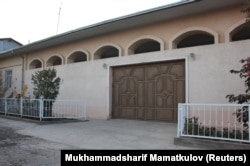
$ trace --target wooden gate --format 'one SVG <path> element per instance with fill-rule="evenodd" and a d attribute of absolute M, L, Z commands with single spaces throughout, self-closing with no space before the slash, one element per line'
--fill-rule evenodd
<path fill-rule="evenodd" d="M 177 115 L 178 103 L 185 103 L 185 61 L 172 61 L 170 62 L 156 63 L 139 65 L 116 67 L 113 68 L 113 79 L 112 112 L 112 117 L 115 118 L 135 119 L 142 120 L 153 120 L 160 121 L 177 122 Z"/>

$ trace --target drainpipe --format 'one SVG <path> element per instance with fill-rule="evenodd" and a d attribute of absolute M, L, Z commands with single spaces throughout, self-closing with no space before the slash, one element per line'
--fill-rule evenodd
<path fill-rule="evenodd" d="M 185 93 L 186 93 L 185 103 L 189 103 L 189 57 L 188 55 L 185 59 L 185 79 L 186 83 L 185 81 L 186 86 L 185 91 L 186 89 Z"/>
<path fill-rule="evenodd" d="M 21 92 L 23 90 L 24 84 L 24 55 L 21 55 L 22 59 L 22 69 L 21 73 L 22 71 L 21 76 Z"/>

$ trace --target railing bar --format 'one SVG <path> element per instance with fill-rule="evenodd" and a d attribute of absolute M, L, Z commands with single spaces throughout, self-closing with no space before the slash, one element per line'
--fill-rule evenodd
<path fill-rule="evenodd" d="M 188 133 L 189 119 L 189 107 L 187 107 L 187 114 L 185 119 L 187 122 L 187 128 L 186 126 L 187 130 L 186 128 L 187 132 L 187 136 L 189 133 Z"/>
<path fill-rule="evenodd" d="M 225 140 L 237 142 L 244 142 L 249 143 L 249 141 L 247 140 L 238 140 L 234 139 L 222 138 L 220 137 L 214 138 L 203 136 L 199 136 L 185 135 L 185 137 L 190 137 L 201 138 L 214 139 L 221 140 Z"/>
<path fill-rule="evenodd" d="M 206 134 L 205 135 L 206 129 L 205 125 L 206 127 L 205 118 L 205 104 L 203 107 L 203 117 L 204 131 L 204 137 Z"/>
<path fill-rule="evenodd" d="M 75 105 L 74 106 L 74 112 L 73 116 L 75 116 L 77 113 L 78 104 L 77 104 Z"/>
<path fill-rule="evenodd" d="M 228 138 L 230 138 L 230 118 L 229 113 L 230 111 L 228 106 L 227 109 L 227 113 L 228 117 L 226 118 L 228 118 L 227 122 L 228 126 Z"/>
<path fill-rule="evenodd" d="M 194 135 L 194 128 L 195 118 L 194 113 L 195 111 L 192 107 L 191 111 L 192 109 L 192 115 L 191 119 L 192 125 L 192 135 Z"/>
<path fill-rule="evenodd" d="M 234 131 L 235 129 L 234 134 L 234 139 L 236 139 L 236 136 L 237 124 L 236 114 L 234 116 L 234 128 L 235 126 Z M 237 112 L 237 107 L 236 106 L 234 107 L 235 113 L 238 113 Z"/>
<path fill-rule="evenodd" d="M 180 131 L 181 119 L 180 121 L 181 113 L 181 106 L 182 106 L 179 102 L 178 105 L 178 110 L 177 113 L 178 117 L 177 121 L 178 119 L 177 125 L 178 129 L 177 127 L 177 137 L 179 138 L 181 136 Z"/>
<path fill-rule="evenodd" d="M 222 106 L 222 138 L 224 138 L 224 120 L 223 122 L 224 119 L 223 108 Z"/>
<path fill-rule="evenodd" d="M 231 107 L 236 106 L 250 106 L 247 104 L 203 104 L 201 103 L 197 104 L 193 103 L 195 104 L 191 103 L 187 103 L 184 105 L 191 106 L 218 106 L 223 107 L 227 106 Z"/>
<path fill-rule="evenodd" d="M 74 117 L 76 113 L 78 105 L 79 104 L 74 104 L 76 105 L 71 105 L 74 107 L 73 112 L 73 113 L 74 114 L 70 115 Z"/>
<path fill-rule="evenodd" d="M 185 109 L 185 113 L 183 117 L 184 122 L 183 120 L 183 125 L 187 125 L 185 133 L 186 133 L 187 136 L 188 134 L 188 111 L 189 107 L 188 109 L 189 106 L 187 106 L 185 107 L 186 111 Z"/>
<path fill-rule="evenodd" d="M 79 116 L 78 113 L 79 107 L 79 103 L 77 103 L 75 107 L 74 113 L 73 116 L 75 117 Z"/>
<path fill-rule="evenodd" d="M 217 137 L 218 130 L 217 126 L 218 128 L 218 113 L 217 108 L 218 110 L 217 105 L 215 110 L 216 112 L 216 126 L 215 133 L 215 137 Z"/>
<path fill-rule="evenodd" d="M 8 106 L 8 102 L 6 98 L 5 100 L 5 117 L 7 114 Z"/>
<path fill-rule="evenodd" d="M 242 115 L 241 120 L 242 121 L 241 123 L 242 124 L 240 129 L 241 130 L 241 139 L 243 140 L 245 138 L 243 137 L 243 132 L 244 132 L 244 124 L 242 122 L 243 122 L 243 114 L 244 114 L 244 111 L 247 111 L 247 110 L 245 110 L 245 106 L 244 109 L 242 108 L 243 110 L 241 111 L 241 115 Z M 247 109 L 247 108 L 246 108 Z"/>
<path fill-rule="evenodd" d="M 250 105 L 248 105 L 248 140 L 250 143 Z"/>
<path fill-rule="evenodd" d="M 198 121 L 198 137 L 200 134 L 200 122 L 199 124 L 200 119 L 199 118 Z M 198 117 L 200 118 L 200 111 L 202 111 L 198 109 Z"/>
<path fill-rule="evenodd" d="M 210 106 L 210 110 L 209 114 L 210 112 L 209 125 L 209 136 L 212 136 L 211 131 L 212 130 L 211 127 L 212 129 L 211 124 L 211 114 L 212 108 L 211 107 L 213 106 Z"/>

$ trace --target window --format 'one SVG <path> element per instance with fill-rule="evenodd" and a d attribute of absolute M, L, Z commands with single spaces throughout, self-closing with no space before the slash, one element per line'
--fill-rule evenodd
<path fill-rule="evenodd" d="M 181 48 L 197 46 L 212 44 L 214 44 L 214 38 L 213 36 L 209 34 L 204 34 L 201 33 L 197 34 L 193 34 L 189 36 L 188 36 L 183 39 L 178 43 L 177 44 L 177 48 Z"/>
<path fill-rule="evenodd" d="M 82 62 L 87 61 L 87 55 L 84 53 L 80 51 L 76 51 L 78 52 L 74 52 L 73 55 L 72 53 L 68 59 L 68 64 L 73 63 Z"/>
<path fill-rule="evenodd" d="M 54 56 L 50 57 L 47 61 L 46 67 L 54 66 L 61 65 L 62 65 L 62 61 L 61 57 L 57 56 Z"/>
<path fill-rule="evenodd" d="M 235 29 L 231 34 L 231 41 L 237 41 L 250 39 L 250 33 L 249 33 L 250 31 L 248 27 L 244 24 L 240 26 Z"/>
<path fill-rule="evenodd" d="M 155 41 L 148 41 L 150 42 L 146 42 L 137 47 L 134 51 L 135 54 L 145 53 L 149 52 L 160 51 L 160 43 L 159 43 Z"/>
<path fill-rule="evenodd" d="M 215 31 L 204 27 L 200 27 L 198 26 L 196 27 L 189 27 L 185 29 L 182 30 L 175 35 L 173 37 L 170 41 L 169 44 L 170 44 L 169 47 L 171 49 L 191 47 L 201 46 L 206 45 L 214 44 L 218 44 L 219 40 L 219 34 Z"/>
<path fill-rule="evenodd" d="M 12 70 L 7 70 L 5 71 L 4 84 L 4 88 L 7 89 L 11 88 L 12 84 Z"/>
<path fill-rule="evenodd" d="M 108 48 L 100 55 L 100 59 L 110 58 L 114 57 L 118 57 L 119 55 L 119 50 L 117 48 L 111 47 L 109 48 Z"/>
<path fill-rule="evenodd" d="M 101 46 L 98 50 L 97 48 L 97 52 L 96 50 L 94 54 L 94 59 L 104 59 L 108 58 L 119 57 L 120 53 L 120 51 L 119 47 L 111 45 L 107 45 L 105 46 Z"/>
<path fill-rule="evenodd" d="M 135 40 L 128 46 L 127 51 L 127 55 L 131 55 L 145 53 L 160 51 L 163 49 L 163 42 L 162 40 L 155 37 L 147 36 L 143 37 L 139 37 L 141 38 Z"/>
<path fill-rule="evenodd" d="M 30 69 L 35 69 L 43 67 L 42 66 L 42 62 L 41 61 L 36 59 L 37 60 L 34 60 L 30 63 L 29 68 Z"/>

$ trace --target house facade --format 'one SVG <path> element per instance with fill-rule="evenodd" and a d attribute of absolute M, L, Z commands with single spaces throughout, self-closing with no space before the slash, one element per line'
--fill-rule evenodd
<path fill-rule="evenodd" d="M 65 99 L 87 99 L 87 118 L 92 119 L 101 119 L 118 118 L 177 122 L 177 115 L 178 103 L 229 103 L 225 96 L 229 94 L 236 94 L 244 92 L 244 83 L 237 76 L 229 73 L 230 69 L 241 69 L 239 61 L 249 56 L 250 48 L 250 39 L 245 26 L 245 16 L 240 11 L 245 0 L 187 0 L 173 4 L 106 21 L 41 40 L 0 54 L 0 71 L 5 78 L 8 71 L 12 71 L 12 80 L 10 88 L 20 91 L 24 85 L 28 85 L 29 96 L 32 96 L 32 89 L 31 76 L 37 71 L 50 67 L 56 68 L 58 74 L 63 80 L 58 98 Z"/>
<path fill-rule="evenodd" d="M 12 90 L 12 68 L 17 67 L 15 66 L 10 66 L 10 64 L 13 65 L 13 63 L 9 63 L 8 65 L 7 63 L 6 69 L 3 64 L 2 66 L 1 64 L 0 69 L 0 83 L 1 81 L 0 88 L 0 95 L 3 95 L 1 89 L 7 89 L 11 88 Z M 9 52 L 7 51 L 18 48 L 22 46 L 22 44 L 18 42 L 11 38 L 0 38 L 0 54 L 5 52 Z M 4 73 L 3 73 L 2 69 L 3 70 L 4 68 Z M 8 68 L 10 69 L 7 69 Z"/>

